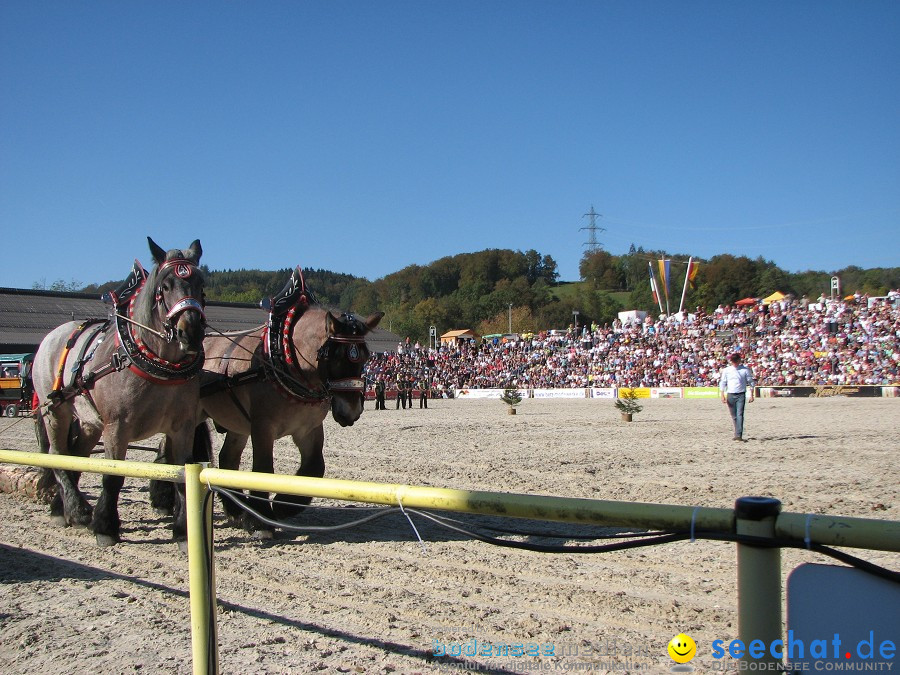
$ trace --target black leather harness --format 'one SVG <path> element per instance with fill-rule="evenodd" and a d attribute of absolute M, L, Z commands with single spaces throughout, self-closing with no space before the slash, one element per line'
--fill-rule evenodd
<path fill-rule="evenodd" d="M 249 415 L 234 393 L 234 388 L 254 382 L 270 380 L 290 400 L 300 403 L 316 405 L 330 401 L 333 392 L 364 391 L 365 383 L 362 378 L 348 378 L 330 381 L 327 376 L 327 364 L 333 344 L 350 343 L 349 357 L 351 361 L 364 360 L 359 345 L 365 345 L 366 326 L 349 314 L 343 314 L 342 321 L 352 327 L 353 335 L 329 335 L 317 352 L 316 369 L 322 384 L 314 389 L 304 381 L 299 366 L 299 359 L 293 340 L 293 331 L 298 320 L 311 305 L 318 304 L 312 292 L 306 288 L 301 269 L 297 266 L 283 289 L 275 296 L 261 300 L 260 307 L 270 312 L 261 337 L 261 351 L 258 347 L 253 354 L 261 360 L 261 365 L 245 372 L 230 376 L 224 375 L 201 385 L 201 398 L 226 390 L 245 418 L 249 420 Z M 222 360 L 227 361 L 237 345 L 235 341 L 223 355 Z"/>
<path fill-rule="evenodd" d="M 186 362 L 170 362 L 153 353 L 133 331 L 130 324 L 133 320 L 134 304 L 149 276 L 136 259 L 131 272 L 120 287 L 103 295 L 101 299 L 113 307 L 106 318 L 93 318 L 85 320 L 71 333 L 61 354 L 57 373 L 49 399 L 56 404 L 82 394 L 90 398 L 89 393 L 99 379 L 126 367 L 141 377 L 158 384 L 181 384 L 196 376 L 203 366 L 204 356 L 202 349 Z M 184 311 L 198 311 L 205 320 L 202 302 L 192 297 L 185 297 L 167 310 L 163 336 L 171 340 L 174 333 L 173 320 Z M 117 345 L 108 362 L 96 370 L 85 372 L 85 367 L 91 360 L 112 326 L 114 326 Z M 174 259 L 163 263 L 158 270 L 158 279 L 165 270 L 183 278 L 188 277 L 197 269 L 193 262 L 183 259 Z M 83 342 L 77 358 L 70 368 L 74 374 L 70 385 L 63 384 L 69 354 L 81 337 L 90 330 L 90 334 Z M 164 302 L 159 285 L 156 290 L 156 302 Z"/>

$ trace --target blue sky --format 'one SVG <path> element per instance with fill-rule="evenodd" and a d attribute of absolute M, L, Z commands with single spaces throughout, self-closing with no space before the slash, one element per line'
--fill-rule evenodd
<path fill-rule="evenodd" d="M 165 248 L 182 247 L 199 237 L 211 269 L 319 267 L 375 279 L 408 266 L 486 248 L 535 249 L 556 259 L 562 280 L 577 280 L 591 205 L 600 213 L 598 241 L 616 255 L 632 244 L 707 257 L 720 253 L 765 257 L 790 271 L 900 265 L 900 3 L 890 0 L 792 2 L 440 0 L 418 1 L 63 2 L 6 0 L 0 4 L 0 220 L 5 242 L 0 286 L 30 288 L 34 282 L 101 282 L 124 278 L 134 257 L 148 264 L 147 234 Z"/>

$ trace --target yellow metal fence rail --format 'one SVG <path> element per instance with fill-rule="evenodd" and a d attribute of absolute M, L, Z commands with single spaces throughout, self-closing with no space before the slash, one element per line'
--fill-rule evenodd
<path fill-rule="evenodd" d="M 894 521 L 821 515 L 781 513 L 778 500 L 755 498 L 738 499 L 736 509 L 713 508 L 493 492 L 267 474 L 209 468 L 197 464 L 179 467 L 143 462 L 72 457 L 0 449 L 0 462 L 182 483 L 186 485 L 193 666 L 195 673 L 217 673 L 218 669 L 215 618 L 214 566 L 212 559 L 212 501 L 206 499 L 209 486 L 266 491 L 358 502 L 591 525 L 622 526 L 651 529 L 745 534 L 815 544 L 900 552 L 900 522 Z M 737 543 L 739 636 L 747 644 L 753 639 L 776 639 L 782 630 L 780 548 Z"/>

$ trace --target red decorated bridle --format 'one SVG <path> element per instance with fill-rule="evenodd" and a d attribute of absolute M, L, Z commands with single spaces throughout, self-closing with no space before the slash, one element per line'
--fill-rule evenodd
<path fill-rule="evenodd" d="M 267 370 L 280 388 L 301 401 L 321 402 L 329 399 L 335 393 L 365 393 L 365 381 L 360 377 L 333 379 L 328 378 L 328 361 L 333 358 L 333 346 L 342 344 L 351 345 L 347 351 L 347 360 L 353 363 L 365 363 L 368 357 L 365 351 L 365 327 L 358 320 L 347 314 L 343 314 L 343 322 L 352 326 L 354 333 L 350 335 L 330 334 L 317 352 L 317 363 L 312 363 L 302 355 L 298 356 L 292 337 L 296 322 L 306 310 L 308 304 L 299 302 L 276 321 L 272 316 L 263 336 Z M 296 376 L 300 373 L 298 360 L 305 361 L 316 369 L 322 385 L 314 389 L 308 386 Z M 279 362 L 285 364 L 281 368 Z"/>
<path fill-rule="evenodd" d="M 182 279 L 189 279 L 197 269 L 196 263 L 183 258 L 175 258 L 160 265 L 157 271 L 157 284 L 154 293 L 154 306 L 161 306 L 166 313 L 161 332 L 134 321 L 134 312 L 137 299 L 146 282 L 146 277 L 142 279 L 136 291 L 131 295 L 126 315 L 119 306 L 115 314 L 120 358 L 129 364 L 129 369 L 143 378 L 159 383 L 177 384 L 193 377 L 199 372 L 204 362 L 203 350 L 181 362 L 168 361 L 152 351 L 140 336 L 134 333 L 126 323 L 137 325 L 170 343 L 175 340 L 177 318 L 186 311 L 198 311 L 205 326 L 206 320 L 203 298 L 198 299 L 192 296 L 182 298 L 169 308 L 162 287 L 162 279 L 166 273 L 171 273 Z"/>
<path fill-rule="evenodd" d="M 175 324 L 177 317 L 186 311 L 195 311 L 199 312 L 202 322 L 206 324 L 205 305 L 205 300 L 202 296 L 198 299 L 191 296 L 186 296 L 175 303 L 170 309 L 167 305 L 162 288 L 162 278 L 164 272 L 169 272 L 181 279 L 189 279 L 198 267 L 192 261 L 181 258 L 177 258 L 165 262 L 159 268 L 157 275 L 157 285 L 154 298 L 156 304 L 160 304 L 166 312 L 163 324 L 164 339 L 171 343 L 174 339 L 175 333 Z"/>
<path fill-rule="evenodd" d="M 350 346 L 347 352 L 347 360 L 353 363 L 365 363 L 368 357 L 363 355 L 363 351 L 358 345 L 365 346 L 366 340 L 364 334 L 355 334 L 351 335 L 330 335 L 316 353 L 319 364 L 319 368 L 325 371 L 326 375 L 324 379 L 326 389 L 330 392 L 356 392 L 364 395 L 365 389 L 365 380 L 361 377 L 353 377 L 331 380 L 327 378 L 327 365 L 331 355 L 331 346 L 335 344 L 346 344 Z M 343 318 L 357 329 L 358 320 L 345 313 Z"/>

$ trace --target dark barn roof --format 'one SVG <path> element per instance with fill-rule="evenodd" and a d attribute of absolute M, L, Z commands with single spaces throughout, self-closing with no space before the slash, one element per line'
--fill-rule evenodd
<path fill-rule="evenodd" d="M 0 288 L 0 353 L 34 352 L 45 335 L 54 328 L 68 321 L 107 316 L 108 308 L 96 295 L 22 289 Z M 255 328 L 266 321 L 266 313 L 256 305 L 210 301 L 205 308 L 209 325 L 222 332 L 245 330 Z M 398 335 L 378 327 L 368 335 L 367 344 L 372 352 L 394 351 L 400 339 Z"/>

